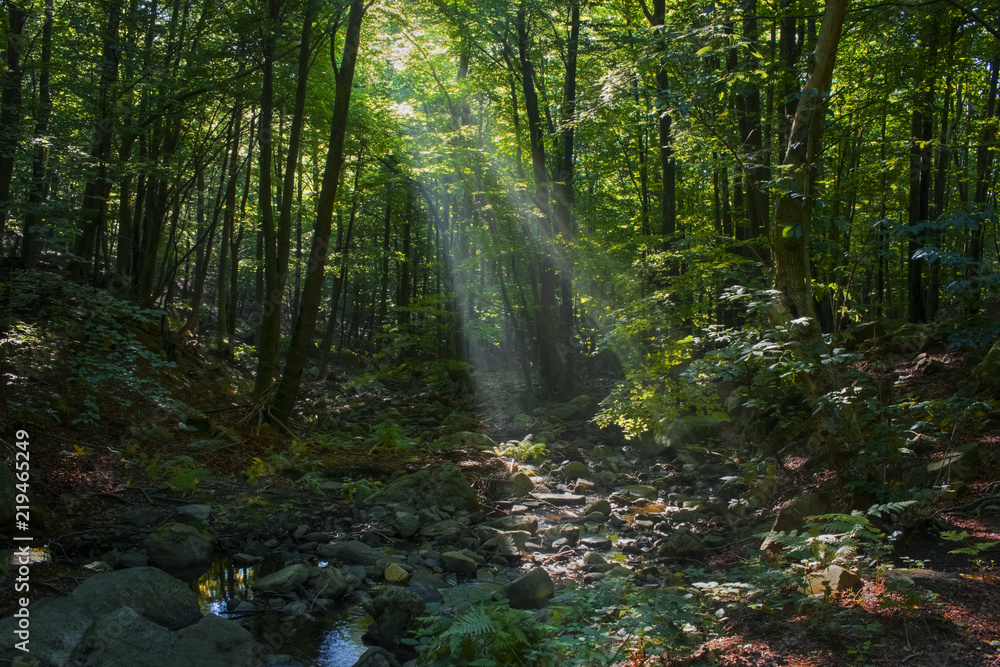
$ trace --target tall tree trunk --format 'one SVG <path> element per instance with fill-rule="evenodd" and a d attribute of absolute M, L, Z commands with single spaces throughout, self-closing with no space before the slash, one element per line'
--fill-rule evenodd
<path fill-rule="evenodd" d="M 264 28 L 261 101 L 259 128 L 258 204 L 263 250 L 263 276 L 264 284 L 263 297 L 259 305 L 261 322 L 257 344 L 258 362 L 253 396 L 259 401 L 272 387 L 274 373 L 278 363 L 278 347 L 280 335 L 281 298 L 283 293 L 277 287 L 279 282 L 276 232 L 274 217 L 272 176 L 273 143 L 274 83 L 274 65 L 280 5 L 280 0 L 268 0 L 268 14 Z"/>
<path fill-rule="evenodd" d="M 327 159 L 318 202 L 311 249 L 302 292 L 302 305 L 294 326 L 287 359 L 270 411 L 270 418 L 284 424 L 290 414 L 298 391 L 313 335 L 322 294 L 323 279 L 332 224 L 333 210 L 343 163 L 343 156 L 352 87 L 359 48 L 362 22 L 367 8 L 363 0 L 353 0 L 349 9 L 341 61 L 338 69 L 335 62 L 336 88 Z"/>
<path fill-rule="evenodd" d="M 50 71 L 52 48 L 52 33 L 54 14 L 53 0 L 46 0 L 45 4 L 42 37 L 41 58 L 39 68 L 39 104 L 35 120 L 35 146 L 32 157 L 32 177 L 28 199 L 28 209 L 25 216 L 23 231 L 22 260 L 24 265 L 29 268 L 33 265 L 39 255 L 39 240 L 37 230 L 43 219 L 42 210 L 47 194 L 46 169 L 46 142 L 45 138 L 52 109 L 50 86 Z M 0 237 L 2 237 L 2 223 L 0 223 Z M 0 202 L 4 198 L 0 195 Z"/>
<path fill-rule="evenodd" d="M 831 85 L 834 66 L 848 0 L 827 0 L 823 20 L 814 55 L 814 67 L 800 96 L 782 164 L 785 170 L 785 191 L 778 201 L 775 212 L 774 249 L 776 264 L 775 288 L 781 292 L 785 308 L 792 319 L 809 318 L 800 338 L 808 342 L 821 342 L 821 333 L 817 323 L 811 284 L 809 230 L 812 213 L 816 158 L 819 154 L 823 120 L 823 108 Z"/>
<path fill-rule="evenodd" d="M 3 249 L 3 238 L 6 232 L 6 225 L 10 214 L 11 194 L 11 187 L 19 137 L 21 112 L 22 90 L 21 43 L 28 12 L 12 0 L 8 5 L 7 14 L 8 24 L 6 34 L 7 39 L 6 52 L 6 70 L 0 80 L 2 87 L 0 91 L 0 255 Z"/>

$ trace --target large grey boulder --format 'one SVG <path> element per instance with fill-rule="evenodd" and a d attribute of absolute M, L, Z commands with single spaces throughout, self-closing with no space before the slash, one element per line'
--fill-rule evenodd
<path fill-rule="evenodd" d="M 295 592 L 299 586 L 305 583 L 309 578 L 310 574 L 308 565 L 300 563 L 285 568 L 254 581 L 252 587 L 255 592 L 266 594 L 275 594 Z"/>
<path fill-rule="evenodd" d="M 365 500 L 370 504 L 404 503 L 416 509 L 449 506 L 470 511 L 478 509 L 479 504 L 475 493 L 459 467 L 451 463 L 430 466 L 411 475 L 401 477 Z"/>
<path fill-rule="evenodd" d="M 73 650 L 93 623 L 94 618 L 85 607 L 69 599 L 61 598 L 43 598 L 32 603 L 28 608 L 30 623 L 30 655 L 39 659 L 44 667 L 62 667 L 68 660 Z M 8 617 L 0 620 L 0 663 L 8 663 L 23 652 L 15 648 L 15 644 L 22 640 L 14 634 L 18 627 L 18 618 Z"/>
<path fill-rule="evenodd" d="M 393 586 L 385 586 L 372 600 L 363 602 L 365 610 L 375 619 L 363 636 L 364 640 L 390 650 L 396 648 L 408 630 L 412 622 L 425 611 L 426 603 L 416 594 L 404 588 Z"/>
<path fill-rule="evenodd" d="M 176 650 L 178 641 L 174 633 L 144 617 L 129 607 L 121 607 L 102 615 L 96 620 L 73 650 L 69 665 L 100 665 L 104 667 L 161 667 L 172 664 L 171 659 Z"/>
<path fill-rule="evenodd" d="M 263 647 L 255 641 L 249 632 L 237 623 L 212 614 L 207 614 L 197 623 L 177 632 L 179 642 L 171 663 L 177 667 L 256 667 L 263 664 Z"/>
<path fill-rule="evenodd" d="M 69 595 L 69 600 L 81 606 L 95 616 L 126 606 L 131 608 L 144 617 L 170 630 L 176 630 L 198 622 L 202 615 L 195 595 L 185 583 L 154 567 L 137 567 L 93 576 L 87 579 Z"/>
<path fill-rule="evenodd" d="M 556 405 L 549 412 L 549 417 L 563 421 L 584 421 L 593 417 L 596 413 L 599 407 L 597 400 L 587 395 L 581 395 L 576 397 L 568 402 Z"/>
<path fill-rule="evenodd" d="M 520 609 L 530 609 L 542 607 L 554 593 L 554 585 L 547 571 L 541 567 L 537 567 L 526 574 L 504 585 L 497 591 L 510 601 L 510 607 Z"/>
<path fill-rule="evenodd" d="M 213 551 L 210 535 L 194 527 L 180 523 L 167 523 L 152 533 L 142 542 L 152 564 L 172 573 L 185 573 L 205 567 L 211 562 Z"/>

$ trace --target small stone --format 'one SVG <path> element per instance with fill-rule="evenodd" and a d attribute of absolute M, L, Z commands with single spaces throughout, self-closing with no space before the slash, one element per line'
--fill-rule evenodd
<path fill-rule="evenodd" d="M 385 568 L 384 577 L 387 582 L 397 584 L 405 584 L 411 575 L 401 566 L 395 563 L 391 563 Z"/>
<path fill-rule="evenodd" d="M 806 586 L 804 592 L 809 595 L 825 595 L 827 590 L 831 592 L 846 591 L 855 592 L 860 589 L 863 583 L 862 579 L 856 574 L 836 565 L 831 565 L 821 572 L 811 574 L 806 577 Z"/>

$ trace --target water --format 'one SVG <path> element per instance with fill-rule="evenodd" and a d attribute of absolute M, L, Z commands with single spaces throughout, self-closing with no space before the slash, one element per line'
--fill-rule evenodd
<path fill-rule="evenodd" d="M 371 620 L 359 606 L 343 607 L 311 619 L 274 613 L 235 614 L 227 611 L 227 600 L 253 600 L 252 584 L 255 578 L 265 576 L 285 566 L 281 559 L 267 559 L 253 566 L 237 566 L 227 559 L 216 559 L 205 573 L 191 585 L 198 597 L 202 610 L 235 620 L 248 629 L 257 641 L 264 645 L 272 653 L 289 655 L 307 667 L 351 667 L 367 648 L 361 639 Z"/>

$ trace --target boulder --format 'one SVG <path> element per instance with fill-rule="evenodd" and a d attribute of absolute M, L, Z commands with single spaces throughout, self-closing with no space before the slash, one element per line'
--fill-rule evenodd
<path fill-rule="evenodd" d="M 497 592 L 509 600 L 511 608 L 524 609 L 530 609 L 542 607 L 554 593 L 554 585 L 547 571 L 543 567 L 538 567 L 499 588 Z"/>
<path fill-rule="evenodd" d="M 464 551 L 451 551 L 442 553 L 442 565 L 446 571 L 458 573 L 470 573 L 474 574 L 478 568 L 478 562 L 468 553 Z"/>
<path fill-rule="evenodd" d="M 315 592 L 317 597 L 337 599 L 341 597 L 347 592 L 349 585 L 345 576 L 338 568 L 330 566 L 325 567 L 311 566 L 309 570 L 308 586 Z"/>
<path fill-rule="evenodd" d="M 173 573 L 183 573 L 205 567 L 212 561 L 213 549 L 210 535 L 191 526 L 180 523 L 168 523 L 152 533 L 142 542 L 151 562 L 156 566 Z"/>
<path fill-rule="evenodd" d="M 401 584 L 405 585 L 411 575 L 402 567 L 396 563 L 390 563 L 385 569 L 384 574 L 384 578 L 388 583 Z"/>
<path fill-rule="evenodd" d="M 363 640 L 391 650 L 397 647 L 414 620 L 424 612 L 427 604 L 419 596 L 405 588 L 394 586 L 382 587 L 374 598 L 363 603 L 365 609 L 374 620 L 363 636 Z"/>
<path fill-rule="evenodd" d="M 933 461 L 925 466 L 914 469 L 910 478 L 910 483 L 915 486 L 933 483 L 940 485 L 967 479 L 981 471 L 983 461 L 978 445 L 973 442 L 955 449 L 940 459 Z"/>
<path fill-rule="evenodd" d="M 587 465 L 580 461 L 570 461 L 560 468 L 558 472 L 565 480 L 574 481 L 580 478 L 587 479 L 592 479 L 593 473 Z"/>
<path fill-rule="evenodd" d="M 165 511 L 146 508 L 137 508 L 137 509 L 126 511 L 119 514 L 119 521 L 126 524 L 138 527 L 143 527 L 163 520 L 167 515 Z"/>
<path fill-rule="evenodd" d="M 855 592 L 859 590 L 863 584 L 862 579 L 855 573 L 849 571 L 837 565 L 831 565 L 823 571 L 807 575 L 805 579 L 805 586 L 803 592 L 808 595 L 824 595 L 828 592 L 835 593 L 841 591 L 850 591 Z"/>
<path fill-rule="evenodd" d="M 597 400 L 587 395 L 581 395 L 576 397 L 568 402 L 554 406 L 549 412 L 549 417 L 562 421 L 586 421 L 593 417 L 596 413 L 599 407 Z"/>
<path fill-rule="evenodd" d="M 397 533 L 404 539 L 408 539 L 417 534 L 421 526 L 420 519 L 415 515 L 401 511 L 396 511 L 395 516 L 394 523 Z"/>
<path fill-rule="evenodd" d="M 309 566 L 299 563 L 285 568 L 256 580 L 252 584 L 253 591 L 263 594 L 278 594 L 295 592 L 299 586 L 305 583 L 309 578 Z"/>
<path fill-rule="evenodd" d="M 805 525 L 807 517 L 827 514 L 833 510 L 830 497 L 824 493 L 801 494 L 780 505 L 776 517 L 769 534 L 760 547 L 766 558 L 773 561 L 784 547 L 780 540 L 780 533 L 787 533 L 801 528 Z"/>
<path fill-rule="evenodd" d="M 679 530 L 667 537 L 661 545 L 659 549 L 658 555 L 662 557 L 674 557 L 688 559 L 695 559 L 701 557 L 705 552 L 705 547 L 699 538 L 687 530 Z"/>
<path fill-rule="evenodd" d="M 673 422 L 662 434 L 662 441 L 659 437 L 657 441 L 667 445 L 674 450 L 681 450 L 691 445 L 702 444 L 715 440 L 720 437 L 723 424 L 728 420 L 728 416 L 723 413 L 718 415 L 690 415 Z"/>
<path fill-rule="evenodd" d="M 336 559 L 344 563 L 368 566 L 376 564 L 378 560 L 386 557 L 386 553 L 358 541 L 349 541 L 323 545 L 317 549 L 317 553 L 323 557 Z"/>
<path fill-rule="evenodd" d="M 71 665 L 100 665 L 104 667 L 160 667 L 177 664 L 173 659 L 179 641 L 173 632 L 145 618 L 129 607 L 122 607 L 99 616 L 74 648 L 69 661 Z"/>
<path fill-rule="evenodd" d="M 109 612 L 124 606 L 129 607 L 144 617 L 170 630 L 176 630 L 197 622 L 202 616 L 196 597 L 187 584 L 154 567 L 135 567 L 90 577 L 70 593 L 68 599 L 86 609 L 94 616 Z"/>
<path fill-rule="evenodd" d="M 503 490 L 506 497 L 521 497 L 528 494 L 533 490 L 535 485 L 527 474 L 522 471 L 517 471 L 508 478 Z"/>
<path fill-rule="evenodd" d="M 177 508 L 175 512 L 175 520 L 181 523 L 184 523 L 198 527 L 203 527 L 208 525 L 212 510 L 209 505 L 201 504 L 192 504 L 183 506 Z"/>
<path fill-rule="evenodd" d="M 620 489 L 626 494 L 635 498 L 639 498 L 649 500 L 656 500 L 658 496 L 658 492 L 654 487 L 646 485 L 629 485 Z"/>
<path fill-rule="evenodd" d="M 418 509 L 448 505 L 471 512 L 478 509 L 479 504 L 475 493 L 459 467 L 451 463 L 430 466 L 413 474 L 401 477 L 366 499 L 369 504 L 403 503 Z"/>
<path fill-rule="evenodd" d="M 372 647 L 365 651 L 355 663 L 352 667 L 400 667 L 400 664 L 391 653 L 380 647 Z"/>
<path fill-rule="evenodd" d="M 94 622 L 94 615 L 84 606 L 64 597 L 57 598 L 49 597 L 35 601 L 28 607 L 30 622 L 30 655 L 40 660 L 42 665 L 60 667 L 66 664 L 74 649 Z M 18 619 L 10 616 L 0 621 L 0 663 L 7 664 L 24 653 L 14 647 L 15 641 L 21 641 L 15 638 L 14 632 L 18 627 Z"/>
<path fill-rule="evenodd" d="M 595 512 L 601 513 L 606 516 L 610 515 L 612 508 L 610 502 L 606 499 L 599 499 L 589 504 L 584 508 L 583 513 L 585 516 Z"/>
<path fill-rule="evenodd" d="M 255 641 L 248 631 L 237 623 L 209 613 L 197 623 L 181 630 L 177 634 L 179 643 L 170 665 L 190 667 L 257 667 L 263 665 L 262 655 L 263 647 Z"/>

